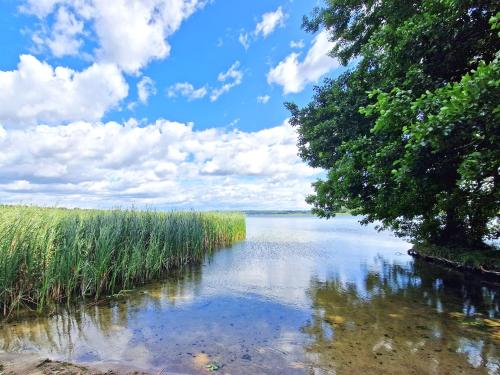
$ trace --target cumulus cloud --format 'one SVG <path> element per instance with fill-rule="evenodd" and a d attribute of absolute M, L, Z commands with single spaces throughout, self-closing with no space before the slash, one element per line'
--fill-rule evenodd
<path fill-rule="evenodd" d="M 154 81 L 149 77 L 145 76 L 138 82 L 137 87 L 138 93 L 138 97 L 141 103 L 145 104 L 147 103 L 150 96 L 155 95 L 157 91 L 156 90 Z"/>
<path fill-rule="evenodd" d="M 106 111 L 117 106 L 121 100 L 128 95 L 128 86 L 120 71 L 115 65 L 95 63 L 86 69 L 80 72 L 64 67 L 59 66 L 55 68 L 31 55 L 21 55 L 17 69 L 12 71 L 0 71 L 0 123 L 9 126 L 20 126 L 43 122 L 49 124 L 82 120 L 92 121 L 99 120 Z"/>
<path fill-rule="evenodd" d="M 243 71 L 239 70 L 240 62 L 236 61 L 226 72 L 219 73 L 217 80 L 220 82 L 225 83 L 221 87 L 213 89 L 210 96 L 210 99 L 212 102 L 217 100 L 221 95 L 227 92 L 236 86 L 240 85 L 242 83 L 243 75 Z"/>
<path fill-rule="evenodd" d="M 75 122 L 64 126 L 40 126 L 23 129 L 5 129 L 0 126 L 0 201 L 13 203 L 18 202 L 45 204 L 57 203 L 64 206 L 82 206 L 97 207 L 135 204 L 174 207 L 235 208 L 254 208 L 305 207 L 304 195 L 310 192 L 310 183 L 319 172 L 305 165 L 297 155 L 295 130 L 287 123 L 268 129 L 255 132 L 221 129 L 194 130 L 193 125 L 161 120 L 151 124 L 139 124 L 134 119 L 124 123 Z"/>
<path fill-rule="evenodd" d="M 243 31 L 240 34 L 238 40 L 246 50 L 250 47 L 251 40 L 254 39 L 254 40 L 261 36 L 265 38 L 273 32 L 278 27 L 284 27 L 284 22 L 287 16 L 283 11 L 282 7 L 280 6 L 274 11 L 265 13 L 261 16 L 261 20 L 256 24 L 255 29 L 251 33 Z"/>
<path fill-rule="evenodd" d="M 84 31 L 84 22 L 76 18 L 74 14 L 68 11 L 66 7 L 61 6 L 56 13 L 55 21 L 51 29 L 47 31 L 47 30 L 35 32 L 32 38 L 38 47 L 42 47 L 47 46 L 53 55 L 57 57 L 62 57 L 68 55 L 77 55 L 81 46 L 84 42 L 80 37 Z"/>
<path fill-rule="evenodd" d="M 170 46 L 166 39 L 177 31 L 183 21 L 204 5 L 206 1 L 202 0 L 150 0 L 146 1 L 136 0 L 27 0 L 21 9 L 26 12 L 33 14 L 45 21 L 46 27 L 35 33 L 35 41 L 39 44 L 45 44 L 57 56 L 68 54 L 74 54 L 82 44 L 81 29 L 84 22 L 91 25 L 90 29 L 99 45 L 95 52 L 96 61 L 114 64 L 126 72 L 133 73 L 138 71 L 152 60 L 165 58 L 170 52 Z M 51 24 L 49 20 L 52 13 L 56 13 L 56 21 Z"/>
<path fill-rule="evenodd" d="M 173 97 L 181 96 L 186 97 L 189 101 L 205 97 L 208 92 L 207 88 L 204 86 L 196 89 L 193 85 L 187 82 L 183 82 L 181 83 L 177 83 L 171 86 L 167 90 L 167 96 L 172 98 Z"/>
<path fill-rule="evenodd" d="M 264 37 L 266 37 L 270 34 L 279 26 L 284 26 L 284 21 L 286 16 L 280 5 L 277 10 L 273 12 L 266 13 L 261 16 L 261 20 L 256 26 L 254 33 L 256 36 L 261 35 Z"/>
<path fill-rule="evenodd" d="M 265 104 L 270 100 L 270 96 L 268 95 L 263 95 L 261 96 L 257 96 L 257 102 L 262 103 L 260 104 Z"/>
<path fill-rule="evenodd" d="M 297 93 L 303 90 L 308 83 L 315 82 L 322 76 L 332 70 L 340 66 L 339 61 L 327 55 L 334 45 L 329 39 L 329 35 L 327 31 L 322 31 L 313 39 L 311 47 L 302 61 L 299 61 L 300 54 L 295 52 L 292 53 L 267 73 L 267 82 L 270 84 L 277 84 L 283 87 L 284 94 L 291 93 Z"/>

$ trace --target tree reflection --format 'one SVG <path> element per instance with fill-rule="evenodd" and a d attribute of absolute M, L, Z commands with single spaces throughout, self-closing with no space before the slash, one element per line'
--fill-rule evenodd
<path fill-rule="evenodd" d="M 473 369 L 478 373 L 498 373 L 500 369 L 500 353 L 498 349 L 498 290 L 482 286 L 473 280 L 467 280 L 458 274 L 450 273 L 418 261 L 409 268 L 389 263 L 379 256 L 374 263 L 378 266 L 363 270 L 364 276 L 358 283 L 344 281 L 340 276 L 323 282 L 313 278 L 309 292 L 314 310 L 312 319 L 302 329 L 311 339 L 306 350 L 312 362 L 341 374 L 358 373 L 467 373 Z"/>

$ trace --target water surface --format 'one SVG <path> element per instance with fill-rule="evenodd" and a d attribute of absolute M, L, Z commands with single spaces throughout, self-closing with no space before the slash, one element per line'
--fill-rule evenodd
<path fill-rule="evenodd" d="M 49 316 L 24 319 L 0 325 L 0 351 L 36 353 L 54 359 L 108 366 L 130 367 L 156 373 L 160 371 L 193 374 L 207 373 L 206 364 L 217 363 L 220 367 L 217 373 L 230 374 L 500 374 L 500 321 L 498 288 L 427 263 L 417 262 L 405 254 L 410 245 L 386 232 L 378 233 L 371 227 L 360 226 L 354 217 L 341 217 L 328 221 L 310 217 L 248 217 L 247 222 L 247 240 L 213 254 L 201 265 L 191 267 L 164 281 L 147 285 L 100 305 L 74 307 Z"/>

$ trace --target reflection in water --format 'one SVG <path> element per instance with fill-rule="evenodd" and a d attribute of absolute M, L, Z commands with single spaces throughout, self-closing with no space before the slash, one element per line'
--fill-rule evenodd
<path fill-rule="evenodd" d="M 161 282 L 151 284 L 95 306 L 81 305 L 62 310 L 50 316 L 21 319 L 0 325 L 0 350 L 6 352 L 36 352 L 43 356 L 85 363 L 99 363 L 109 367 L 116 364 L 158 372 L 160 368 L 171 372 L 206 373 L 205 364 L 216 362 L 222 366 L 220 373 L 245 374 L 313 374 L 406 373 L 425 374 L 500 373 L 500 333 L 498 288 L 489 287 L 429 264 L 416 261 L 403 254 L 409 245 L 385 233 L 377 233 L 372 228 L 360 227 L 354 218 L 339 218 L 329 222 L 313 218 L 248 218 L 248 240 L 216 253 L 202 265 L 193 266 Z"/>
<path fill-rule="evenodd" d="M 136 318 L 138 312 L 147 311 L 161 311 L 162 307 L 168 306 L 172 308 L 187 301 L 192 300 L 198 292 L 201 278 L 201 265 L 192 265 L 173 275 L 167 280 L 161 283 L 153 283 L 144 288 L 127 292 L 98 304 L 81 305 L 66 307 L 49 317 L 31 317 L 6 324 L 5 328 L 1 330 L 0 349 L 6 352 L 36 351 L 48 355 L 58 353 L 65 353 L 65 359 L 89 362 L 100 358 L 120 361 L 124 352 L 128 349 L 132 340 L 136 340 L 131 330 L 127 329 L 131 324 L 130 320 Z M 138 344 L 131 352 L 133 360 L 138 359 L 146 363 L 147 351 Z M 82 354 L 78 349 L 82 342 L 87 347 L 92 349 Z M 139 357 L 133 358 L 137 352 L 141 352 Z M 111 340 L 113 344 L 109 345 Z"/>
<path fill-rule="evenodd" d="M 479 373 L 500 373 L 499 353 L 493 337 L 499 329 L 485 323 L 498 316 L 499 303 L 497 293 L 473 283 L 465 283 L 454 274 L 442 279 L 443 272 L 419 261 L 411 269 L 389 263 L 379 256 L 375 261 L 381 265 L 380 272 L 367 272 L 363 284 L 345 283 L 336 278 L 326 281 L 313 280 L 310 290 L 314 311 L 312 319 L 302 328 L 313 340 L 306 350 L 312 353 L 316 363 L 340 373 L 401 373 L 403 368 L 405 373 L 423 374 L 432 373 L 468 373 L 473 370 Z M 457 313 L 457 308 L 463 311 Z"/>

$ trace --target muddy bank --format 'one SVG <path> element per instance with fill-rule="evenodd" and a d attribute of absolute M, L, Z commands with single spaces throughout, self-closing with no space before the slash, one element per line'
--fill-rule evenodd
<path fill-rule="evenodd" d="M 31 354 L 7 353 L 5 354 L 0 354 L 0 375 L 77 375 L 150 375 L 144 372 L 119 368 L 111 369 L 100 369 L 95 366 L 89 367 L 61 361 L 54 361 L 47 359 L 40 358 L 38 355 Z"/>

